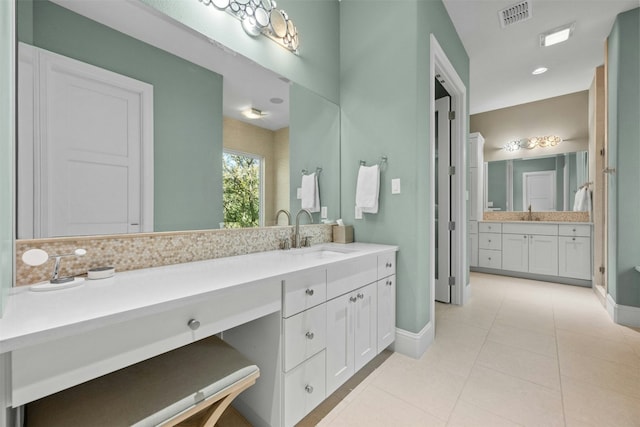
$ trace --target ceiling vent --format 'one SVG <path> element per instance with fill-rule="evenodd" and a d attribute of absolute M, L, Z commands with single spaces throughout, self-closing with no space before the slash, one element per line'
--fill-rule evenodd
<path fill-rule="evenodd" d="M 532 13 L 531 6 L 527 0 L 525 0 L 502 10 L 498 12 L 501 28 L 505 28 L 510 25 L 525 21 L 532 17 Z"/>

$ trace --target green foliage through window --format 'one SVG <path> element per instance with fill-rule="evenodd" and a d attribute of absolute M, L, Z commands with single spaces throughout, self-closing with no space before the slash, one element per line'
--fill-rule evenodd
<path fill-rule="evenodd" d="M 226 228 L 256 227 L 260 225 L 260 159 L 239 154 L 224 152 L 223 157 L 223 200 L 224 220 Z"/>

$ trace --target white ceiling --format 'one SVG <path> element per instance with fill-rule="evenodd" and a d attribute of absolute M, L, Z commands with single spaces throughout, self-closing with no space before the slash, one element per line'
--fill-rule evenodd
<path fill-rule="evenodd" d="M 51 0 L 54 2 L 79 14 L 87 17 L 210 70 L 214 71 L 223 76 L 223 115 L 238 119 L 266 129 L 275 130 L 288 126 L 289 118 L 289 81 L 281 77 L 250 60 L 208 39 L 202 35 L 136 0 Z M 268 114 L 258 120 L 248 120 L 239 113 L 252 106 Z M 203 13 L 224 13 L 211 6 L 207 7 L 203 5 Z M 284 101 L 279 104 L 271 103 L 271 98 L 280 98 Z M 183 77 L 176 75 L 176 80 Z"/>
<path fill-rule="evenodd" d="M 595 68 L 604 63 L 604 44 L 618 13 L 640 6 L 639 0 L 529 0 L 532 13 L 531 19 L 504 28 L 500 26 L 498 11 L 518 3 L 520 0 L 442 0 L 470 58 L 470 115 L 586 90 L 591 86 Z M 575 21 L 575 27 L 572 37 L 566 42 L 545 48 L 539 47 L 539 34 Z M 541 66 L 549 68 L 546 73 L 535 76 L 530 72 Z"/>

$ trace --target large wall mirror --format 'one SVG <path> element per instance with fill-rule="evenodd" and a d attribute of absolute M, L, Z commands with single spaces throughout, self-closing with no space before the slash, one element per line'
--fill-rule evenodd
<path fill-rule="evenodd" d="M 225 223 L 223 208 L 223 153 L 258 159 L 260 201 L 258 226 L 286 225 L 282 216 L 277 224 L 276 212 L 281 209 L 295 211 L 301 207 L 296 193 L 302 170 L 324 169 L 320 177 L 321 205 L 328 206 L 330 219 L 339 216 L 339 107 L 311 91 L 285 79 L 135 0 L 92 2 L 68 0 L 19 0 L 17 10 L 18 36 L 20 56 L 18 92 L 18 238 L 49 237 L 155 231 L 217 229 Z M 248 119 L 240 113 L 253 107 L 261 112 L 256 119 Z M 68 126 L 68 119 L 81 122 L 80 128 Z M 206 13 L 223 13 L 208 7 Z"/>
<path fill-rule="evenodd" d="M 589 180 L 588 176 L 589 164 L 587 151 L 575 152 L 546 156 L 494 161 L 487 162 L 486 167 L 485 211 L 526 211 L 530 204 L 533 211 L 573 211 L 575 196 L 579 188 L 585 185 Z"/>

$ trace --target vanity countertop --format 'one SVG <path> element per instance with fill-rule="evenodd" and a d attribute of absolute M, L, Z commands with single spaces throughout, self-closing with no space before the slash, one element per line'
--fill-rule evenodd
<path fill-rule="evenodd" d="M 490 223 L 504 223 L 527 224 L 556 224 L 565 225 L 569 224 L 588 225 L 593 225 L 592 222 L 568 221 L 544 221 L 530 220 L 532 221 L 524 220 L 481 220 L 477 222 Z"/>
<path fill-rule="evenodd" d="M 82 286 L 47 292 L 31 292 L 27 286 L 13 289 L 8 299 L 4 316 L 0 321 L 0 353 L 7 352 L 48 341 L 183 306 L 228 292 L 242 291 L 244 287 L 289 274 L 320 267 L 367 255 L 398 250 L 398 246 L 360 243 L 343 244 L 329 243 L 308 248 L 265 252 L 116 273 L 114 277 L 100 280 L 87 280 Z M 275 306 L 272 311 L 280 310 L 280 306 Z M 279 290 L 276 300 L 281 299 Z"/>

